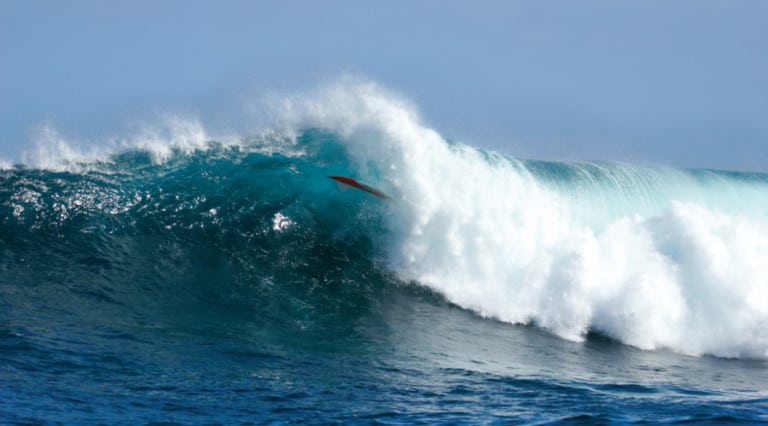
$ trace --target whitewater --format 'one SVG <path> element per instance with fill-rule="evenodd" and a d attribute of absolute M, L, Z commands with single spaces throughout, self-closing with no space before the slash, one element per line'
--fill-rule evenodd
<path fill-rule="evenodd" d="M 0 413 L 7 421 L 55 421 L 65 408 L 33 395 L 41 383 L 58 383 L 60 375 L 75 390 L 83 380 L 91 385 L 66 401 L 101 401 L 91 416 L 76 409 L 64 421 L 131 419 L 146 422 L 169 419 L 183 423 L 217 419 L 211 395 L 224 395 L 223 420 L 240 422 L 250 417 L 234 396 L 253 393 L 268 412 L 249 412 L 262 421 L 281 419 L 279 408 L 308 421 L 350 421 L 371 410 L 379 413 L 369 421 L 467 421 L 484 411 L 486 420 L 558 421 L 564 419 L 631 422 L 660 418 L 712 421 L 766 421 L 764 382 L 768 349 L 768 174 L 638 165 L 598 161 L 547 161 L 522 159 L 452 141 L 427 125 L 411 101 L 372 82 L 345 80 L 296 95 L 274 94 L 259 100 L 259 126 L 217 133 L 196 117 L 169 115 L 129 136 L 89 142 L 63 136 L 51 125 L 44 125 L 19 164 L 0 162 L 0 356 L 8 410 Z M 329 175 L 351 176 L 390 195 L 387 201 L 337 185 Z M 536 393 L 545 410 L 510 395 Z M 663 402 L 676 401 L 689 410 L 675 418 Z M 489 392 L 505 402 L 499 406 L 482 403 Z M 184 390 L 192 402 L 188 408 L 175 393 Z M 162 407 L 146 403 L 152 394 L 165 401 Z M 349 398 L 349 407 L 334 406 L 337 398 Z"/>

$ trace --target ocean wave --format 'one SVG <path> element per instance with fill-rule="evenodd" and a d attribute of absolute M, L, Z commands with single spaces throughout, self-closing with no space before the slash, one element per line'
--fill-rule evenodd
<path fill-rule="evenodd" d="M 668 348 L 685 354 L 768 358 L 768 274 L 764 273 L 768 250 L 768 176 L 760 174 L 644 167 L 613 163 L 572 163 L 519 160 L 444 139 L 439 133 L 423 124 L 414 105 L 372 83 L 345 80 L 304 95 L 277 97 L 270 100 L 274 123 L 257 137 L 215 138 L 197 120 L 172 120 L 157 132 L 147 132 L 91 150 L 78 149 L 49 129 L 23 167 L 2 172 L 0 200 L 5 251 L 39 250 L 48 243 L 30 244 L 28 239 L 46 237 L 87 244 L 81 258 L 97 257 L 129 271 L 130 257 L 147 269 L 161 254 L 165 266 L 232 283 L 219 294 L 237 294 L 241 302 L 280 307 L 271 314 L 301 322 L 349 304 L 345 297 L 371 302 L 370 271 L 374 270 L 382 283 L 392 274 L 404 282 L 415 281 L 440 293 L 456 305 L 505 322 L 538 325 L 565 339 L 582 340 L 593 330 L 642 349 Z M 327 175 L 351 175 L 391 195 L 392 202 L 382 202 L 357 192 L 339 193 Z M 220 259 L 202 273 L 194 265 L 201 258 Z M 356 287 L 354 294 L 342 291 L 329 298 L 328 286 L 338 288 Z M 159 243 L 165 251 L 142 254 L 151 242 Z M 29 271 L 8 260 L 2 271 Z M 9 235 L 26 235 L 23 245 L 11 245 Z M 150 279 L 173 281 L 170 271 Z M 126 253 L 125 246 L 137 246 L 142 250 Z"/>

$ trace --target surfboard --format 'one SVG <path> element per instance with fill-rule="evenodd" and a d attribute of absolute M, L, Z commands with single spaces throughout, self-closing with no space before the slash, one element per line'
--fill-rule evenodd
<path fill-rule="evenodd" d="M 381 191 L 373 187 L 366 184 L 360 182 L 352 178 L 343 176 L 329 176 L 329 178 L 334 180 L 338 182 L 349 186 L 369 193 L 381 199 L 388 200 L 391 198 Z"/>

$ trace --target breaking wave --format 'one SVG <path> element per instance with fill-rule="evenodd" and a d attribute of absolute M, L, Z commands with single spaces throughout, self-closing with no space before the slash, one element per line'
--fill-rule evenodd
<path fill-rule="evenodd" d="M 73 310 L 109 302 L 119 306 L 152 307 L 157 296 L 179 298 L 181 294 L 215 294 L 221 303 L 257 307 L 270 324 L 306 326 L 319 317 L 339 322 L 355 308 L 375 303 L 377 288 L 410 281 L 426 286 L 456 305 L 505 322 L 536 325 L 566 339 L 579 341 L 593 331 L 643 349 L 668 348 L 685 354 L 768 358 L 768 175 L 706 170 L 682 170 L 596 162 L 551 162 L 515 159 L 448 140 L 422 122 L 413 104 L 371 83 L 346 81 L 303 95 L 275 97 L 268 102 L 273 125 L 252 137 L 208 135 L 200 121 L 174 118 L 155 131 L 102 144 L 96 149 L 79 149 L 49 128 L 22 165 L 0 171 L 0 238 L 5 254 L 0 273 L 7 298 L 33 293 L 23 289 L 41 286 L 70 301 Z M 376 187 L 393 197 L 386 203 L 357 191 L 340 192 L 328 175 L 349 175 Z"/>

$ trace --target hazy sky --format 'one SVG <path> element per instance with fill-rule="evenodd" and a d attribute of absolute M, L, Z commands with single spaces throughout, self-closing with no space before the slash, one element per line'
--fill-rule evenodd
<path fill-rule="evenodd" d="M 670 165 L 768 171 L 768 1 L 759 0 L 451 1 L 161 1 L 0 1 L 0 158 L 17 159 L 28 143 L 28 133 L 41 123 L 53 123 L 62 133 L 92 138 L 118 131 L 127 119 L 165 110 L 191 111 L 221 120 L 238 109 L 246 95 L 269 89 L 291 92 L 312 87 L 339 74 L 350 73 L 369 78 L 408 97 L 418 105 L 426 123 L 448 138 L 522 157 L 561 159 L 609 159 Z"/>

